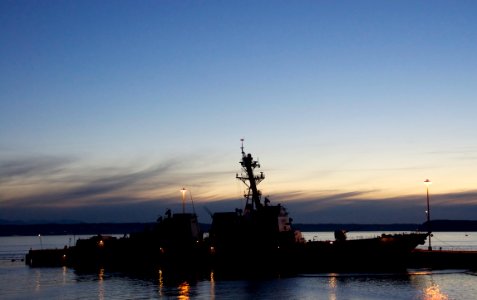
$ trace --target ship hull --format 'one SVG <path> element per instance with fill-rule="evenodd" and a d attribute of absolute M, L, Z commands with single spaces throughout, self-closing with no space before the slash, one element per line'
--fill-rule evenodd
<path fill-rule="evenodd" d="M 365 271 L 395 271 L 404 270 L 407 268 L 411 252 L 419 245 L 424 244 L 428 233 L 408 233 L 404 234 L 383 235 L 373 238 L 338 241 L 312 241 L 305 244 L 302 250 L 301 261 L 304 272 L 342 272 Z"/>
<path fill-rule="evenodd" d="M 427 237 L 427 233 L 384 234 L 378 237 L 346 240 L 297 242 L 281 243 L 277 240 L 259 240 L 260 235 L 253 235 L 249 233 L 230 237 L 225 241 L 220 239 L 209 258 L 211 268 L 218 272 L 228 275 L 239 274 L 261 274 L 265 273 L 274 274 L 318 273 L 329 272 L 394 272 L 405 271 L 409 264 L 411 252 L 419 245 L 424 244 Z"/>

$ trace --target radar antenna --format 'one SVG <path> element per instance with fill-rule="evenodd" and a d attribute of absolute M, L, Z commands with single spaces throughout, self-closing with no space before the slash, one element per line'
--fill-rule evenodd
<path fill-rule="evenodd" d="M 251 154 L 245 154 L 243 144 L 244 140 L 242 137 L 241 141 L 241 145 L 242 159 L 240 163 L 242 167 L 242 174 L 236 174 L 236 178 L 242 181 L 248 188 L 244 194 L 244 196 L 246 199 L 246 210 L 250 203 L 252 209 L 259 209 L 262 207 L 261 198 L 261 192 L 257 189 L 257 185 L 266 178 L 263 172 L 260 172 L 260 175 L 255 175 L 254 172 L 255 168 L 260 168 L 258 161 L 254 161 Z M 251 200 L 251 203 L 248 202 Z"/>

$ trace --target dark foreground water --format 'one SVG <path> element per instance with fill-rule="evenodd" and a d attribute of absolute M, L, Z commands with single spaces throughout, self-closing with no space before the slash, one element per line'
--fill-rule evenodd
<path fill-rule="evenodd" d="M 404 274 L 302 274 L 288 278 L 266 278 L 250 280 L 225 280 L 217 278 L 213 273 L 198 276 L 190 274 L 172 278 L 162 272 L 146 275 L 113 273 L 100 270 L 94 273 L 79 273 L 69 268 L 29 268 L 20 260 L 22 256 L 18 251 L 26 247 L 25 252 L 30 248 L 51 246 L 63 239 L 69 242 L 70 237 L 44 237 L 39 246 L 39 237 L 16 237 L 10 238 L 0 237 L 0 299 L 331 299 L 477 299 L 477 274 L 466 270 L 442 270 L 438 271 L 420 270 L 409 270 Z M 449 240 L 459 241 L 459 247 L 471 247 L 476 239 L 471 235 L 463 233 L 449 234 Z M 436 236 L 436 247 L 439 247 L 439 240 Z M 470 242 L 464 244 L 462 240 Z"/>
<path fill-rule="evenodd" d="M 475 299 L 477 292 L 477 275 L 462 270 L 430 271 L 411 271 L 407 274 L 305 274 L 290 278 L 282 278 L 247 280 L 215 280 L 213 272 L 208 278 L 196 279 L 189 278 L 169 280 L 159 272 L 153 276 L 126 275 L 119 273 L 108 273 L 101 270 L 94 274 L 80 274 L 68 268 L 43 268 L 31 269 L 18 262 L 3 262 L 0 268 L 0 291 L 1 299 L 160 299 L 279 299 L 446 299 Z"/>

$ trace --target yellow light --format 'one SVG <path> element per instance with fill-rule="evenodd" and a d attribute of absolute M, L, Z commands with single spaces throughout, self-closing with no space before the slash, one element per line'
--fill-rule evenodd
<path fill-rule="evenodd" d="M 185 213 L 185 194 L 187 190 L 184 188 L 183 188 L 179 191 L 181 191 L 182 197 L 182 213 Z"/>
<path fill-rule="evenodd" d="M 179 288 L 179 295 L 178 299 L 189 299 L 190 288 L 190 284 L 189 286 L 188 282 L 184 282 L 180 284 L 178 288 Z"/>
<path fill-rule="evenodd" d="M 425 289 L 424 292 L 424 299 L 427 300 L 447 300 L 448 298 L 448 296 L 442 292 L 437 284 L 433 284 Z"/>
<path fill-rule="evenodd" d="M 211 271 L 210 274 L 210 281 L 213 282 L 215 281 L 215 275 L 213 271 Z"/>
<path fill-rule="evenodd" d="M 160 296 L 163 296 L 164 281 L 163 277 L 163 273 L 161 269 L 159 271 L 159 291 L 158 291 Z"/>
<path fill-rule="evenodd" d="M 105 272 L 104 268 L 101 268 L 99 271 L 98 275 L 99 281 L 103 281 Z"/>

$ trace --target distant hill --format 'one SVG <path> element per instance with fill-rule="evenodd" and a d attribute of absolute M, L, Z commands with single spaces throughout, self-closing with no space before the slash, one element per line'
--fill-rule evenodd
<path fill-rule="evenodd" d="M 477 231 L 477 220 L 434 220 L 430 222 L 431 224 L 431 231 L 440 232 L 444 231 L 445 232 L 454 232 L 452 231 L 461 232 L 466 232 Z M 420 231 L 428 231 L 428 226 L 426 222 L 420 226 Z"/>
<path fill-rule="evenodd" d="M 359 231 L 416 231 L 422 224 L 339 224 L 329 223 L 327 224 L 294 224 L 293 227 L 303 232 L 332 232 L 336 230 Z"/>
<path fill-rule="evenodd" d="M 0 236 L 10 236 L 14 235 L 25 236 L 29 236 L 41 234 L 42 235 L 78 235 L 89 234 L 93 235 L 100 234 L 125 234 L 133 232 L 137 232 L 145 230 L 153 225 L 152 223 L 87 223 L 65 224 L 49 223 L 51 224 L 6 224 L 0 225 Z"/>
<path fill-rule="evenodd" d="M 10 220 L 0 219 L 0 226 L 3 225 L 27 225 L 48 224 L 76 224 L 85 223 L 77 220 L 74 220 L 64 219 L 53 222 L 48 220 L 31 220 L 27 221 L 19 220 Z"/>
<path fill-rule="evenodd" d="M 11 236 L 15 235 L 24 236 L 31 236 L 40 234 L 45 235 L 75 235 L 118 234 L 125 234 L 142 231 L 152 227 L 155 223 L 67 223 L 61 224 L 57 223 L 41 224 L 23 224 L 14 222 L 0 224 L 0 236 Z M 298 230 L 305 232 L 321 231 L 326 232 L 331 232 L 342 229 L 350 231 L 380 231 L 384 232 L 393 231 L 427 231 L 427 223 L 419 224 L 321 224 L 298 224 L 292 225 Z M 461 231 L 466 232 L 477 231 L 477 221 L 467 220 L 435 220 L 430 222 L 432 231 Z M 207 232 L 210 228 L 210 224 L 200 224 L 202 231 Z"/>

